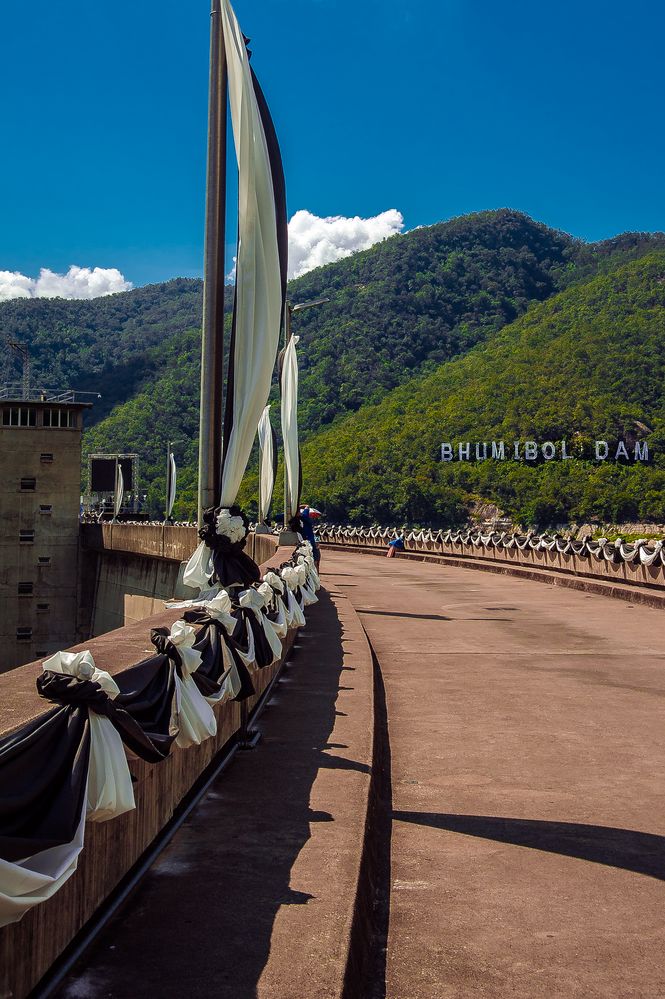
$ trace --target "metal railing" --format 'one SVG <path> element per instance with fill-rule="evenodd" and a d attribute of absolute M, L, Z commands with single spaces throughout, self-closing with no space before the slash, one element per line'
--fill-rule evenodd
<path fill-rule="evenodd" d="M 27 391 L 21 382 L 0 386 L 0 400 L 22 402 L 74 403 L 84 403 L 89 401 L 93 398 L 101 398 L 101 394 L 90 391 L 81 391 L 69 389 L 66 390 L 31 386 Z"/>

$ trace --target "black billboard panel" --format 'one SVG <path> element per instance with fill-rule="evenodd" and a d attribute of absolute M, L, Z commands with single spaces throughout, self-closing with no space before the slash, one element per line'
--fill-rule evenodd
<path fill-rule="evenodd" d="M 91 476 L 90 489 L 92 493 L 115 492 L 115 472 L 116 460 L 112 458 L 91 458 Z M 118 461 L 122 469 L 125 491 L 133 490 L 133 460 L 129 458 L 122 458 Z"/>

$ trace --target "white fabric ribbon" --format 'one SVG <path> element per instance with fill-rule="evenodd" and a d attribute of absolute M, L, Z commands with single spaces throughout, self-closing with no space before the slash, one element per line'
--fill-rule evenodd
<path fill-rule="evenodd" d="M 281 577 L 274 572 L 269 571 L 264 574 L 263 579 L 264 582 L 269 584 L 272 588 L 276 590 L 281 594 L 283 594 L 285 589 L 285 584 Z"/>
<path fill-rule="evenodd" d="M 280 595 L 275 596 L 276 616 L 276 620 L 270 621 L 277 635 L 281 638 L 285 637 L 288 631 L 287 609 Z"/>
<path fill-rule="evenodd" d="M 293 590 L 288 588 L 286 594 L 286 602 L 287 622 L 289 627 L 303 627 L 305 623 L 305 619 L 303 611 L 295 596 Z"/>
<path fill-rule="evenodd" d="M 289 592 L 295 590 L 300 584 L 300 574 L 297 568 L 292 566 L 285 566 L 281 571 L 281 577 Z"/>
<path fill-rule="evenodd" d="M 178 718 L 178 732 L 175 742 L 181 748 L 186 748 L 192 745 L 198 745 L 206 739 L 217 734 L 217 721 L 209 703 L 203 696 L 192 678 L 192 674 L 198 669 L 201 663 L 201 653 L 192 647 L 196 638 L 196 630 L 181 619 L 173 624 L 168 638 L 176 648 L 181 660 L 183 677 L 176 675 L 175 679 L 176 689 L 176 707 Z"/>
<path fill-rule="evenodd" d="M 229 506 L 234 503 L 247 465 L 262 411 L 267 403 L 279 340 L 283 309 L 281 276 L 272 170 L 266 138 L 256 97 L 244 37 L 228 0 L 221 0 L 221 14 L 228 75 L 229 102 L 239 173 L 238 198 L 238 249 L 236 271 L 236 320 L 233 383 L 233 426 L 226 448 L 221 487 L 221 506 Z"/>
<path fill-rule="evenodd" d="M 203 605 L 208 615 L 221 623 L 229 636 L 232 635 L 237 623 L 237 619 L 232 614 L 232 605 L 230 596 L 226 590 L 220 590 L 218 594 L 211 600 L 205 601 Z"/>
<path fill-rule="evenodd" d="M 259 421 L 258 430 L 260 453 L 259 492 L 258 520 L 260 524 L 266 520 L 270 508 L 273 492 L 275 471 L 274 467 L 275 463 L 273 434 L 270 422 L 270 405 L 266 405 Z"/>
<path fill-rule="evenodd" d="M 84 806 L 74 838 L 70 843 L 48 849 L 17 862 L 12 862 L 0 859 L 0 927 L 19 921 L 27 911 L 53 896 L 76 871 L 79 856 L 83 847 L 86 811 Z"/>
<path fill-rule="evenodd" d="M 262 595 L 264 602 L 264 606 L 268 607 L 273 602 L 275 595 L 273 590 L 269 583 L 264 581 L 260 585 L 256 587 L 257 592 Z"/>
<path fill-rule="evenodd" d="M 132 780 L 122 739 L 109 718 L 100 715 L 89 709 L 91 741 L 87 788 L 87 816 L 90 821 L 105 821 L 135 808 Z M 77 653 L 57 652 L 42 663 L 44 670 L 95 682 L 114 700 L 120 690 L 109 673 L 96 668 L 92 654 L 88 650 Z"/>
<path fill-rule="evenodd" d="M 183 581 L 184 585 L 200 590 L 204 589 L 209 585 L 209 580 L 213 573 L 212 556 L 212 551 L 202 540 L 188 561 L 183 574 Z"/>
<path fill-rule="evenodd" d="M 195 629 L 183 620 L 178 620 L 172 625 L 170 634 L 168 638 L 176 648 L 181 658 L 183 674 L 188 677 L 201 666 L 201 653 L 193 648 L 196 637 Z"/>
<path fill-rule="evenodd" d="M 281 419 L 283 442 L 283 450 L 286 473 L 285 483 L 286 497 L 285 528 L 287 522 L 298 513 L 299 461 L 297 408 L 298 388 L 298 367 L 296 349 L 299 337 L 293 335 L 288 343 L 283 357 L 281 377 Z"/>
<path fill-rule="evenodd" d="M 241 606 L 252 611 L 263 629 L 273 654 L 273 663 L 281 658 L 282 652 L 282 645 L 279 637 L 275 629 L 272 624 L 264 613 L 265 601 L 265 596 L 256 589 L 250 588 L 241 592 L 238 599 Z"/>
<path fill-rule="evenodd" d="M 206 739 L 216 734 L 217 728 L 216 717 L 210 705 L 199 691 L 191 676 L 187 676 L 182 679 L 176 674 L 175 678 L 176 690 L 176 707 L 178 718 L 178 733 L 176 737 L 176 745 L 182 749 L 195 745 L 199 745 Z"/>

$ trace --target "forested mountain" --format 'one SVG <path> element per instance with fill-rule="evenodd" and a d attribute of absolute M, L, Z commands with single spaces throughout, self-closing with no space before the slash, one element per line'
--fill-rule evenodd
<path fill-rule="evenodd" d="M 201 328 L 202 284 L 199 280 L 175 279 L 171 281 L 91 300 L 73 300 L 40 298 L 11 300 L 0 304 L 0 332 L 29 345 L 32 383 L 46 387 L 98 392 L 103 398 L 96 402 L 90 417 L 92 422 L 99 422 L 119 403 L 131 398 L 147 380 L 163 369 L 162 344 L 172 336 L 180 337 L 186 329 Z M 21 380 L 20 362 L 12 351 L 2 350 L 0 354 L 0 382 Z"/>
<path fill-rule="evenodd" d="M 398 236 L 291 282 L 288 295 L 293 303 L 327 296 L 329 304 L 294 315 L 294 332 L 300 336 L 300 429 L 305 438 L 367 404 L 379 402 L 389 391 L 453 358 L 460 357 L 524 313 L 532 303 L 544 301 L 559 291 L 665 244 L 663 234 L 627 234 L 599 244 L 584 244 L 512 210 L 476 213 Z M 197 446 L 201 297 L 201 281 L 180 279 L 91 301 L 19 300 L 0 304 L 0 329 L 30 345 L 34 383 L 101 392 L 103 398 L 92 408 L 84 450 L 135 451 L 141 456 L 142 477 L 154 514 L 162 508 L 165 442 L 175 441 L 180 470 L 178 513 L 186 516 L 193 508 Z M 15 357 L 4 351 L 0 378 L 18 380 L 20 375 Z"/>
<path fill-rule="evenodd" d="M 308 499 L 334 519 L 388 522 L 399 520 L 444 525 L 463 521 L 469 502 L 477 496 L 493 500 L 521 523 L 545 525 L 592 518 L 615 522 L 633 519 L 665 521 L 665 251 L 659 251 L 564 291 L 545 302 L 533 305 L 526 314 L 465 355 L 392 391 L 378 405 L 369 406 L 311 438 L 303 447 L 303 469 Z M 593 454 L 593 440 L 628 440 L 630 453 L 635 439 L 647 441 L 652 457 L 650 465 L 571 459 L 528 464 L 523 461 L 437 462 L 440 442 L 505 440 L 509 448 L 514 440 L 557 441 L 565 439 L 572 454 Z"/>

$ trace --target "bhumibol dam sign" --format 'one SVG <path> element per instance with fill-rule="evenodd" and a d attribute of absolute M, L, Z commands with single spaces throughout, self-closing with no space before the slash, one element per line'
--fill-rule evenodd
<path fill-rule="evenodd" d="M 440 446 L 440 458 L 441 462 L 462 461 L 507 460 L 533 462 L 560 460 L 567 460 L 574 458 L 600 461 L 649 462 L 648 444 L 644 441 L 638 441 L 629 444 L 623 441 L 612 443 L 605 440 L 597 440 L 585 446 L 577 442 L 572 447 L 566 440 L 537 442 L 532 440 L 506 442 L 505 440 L 476 442 L 442 442 Z"/>

